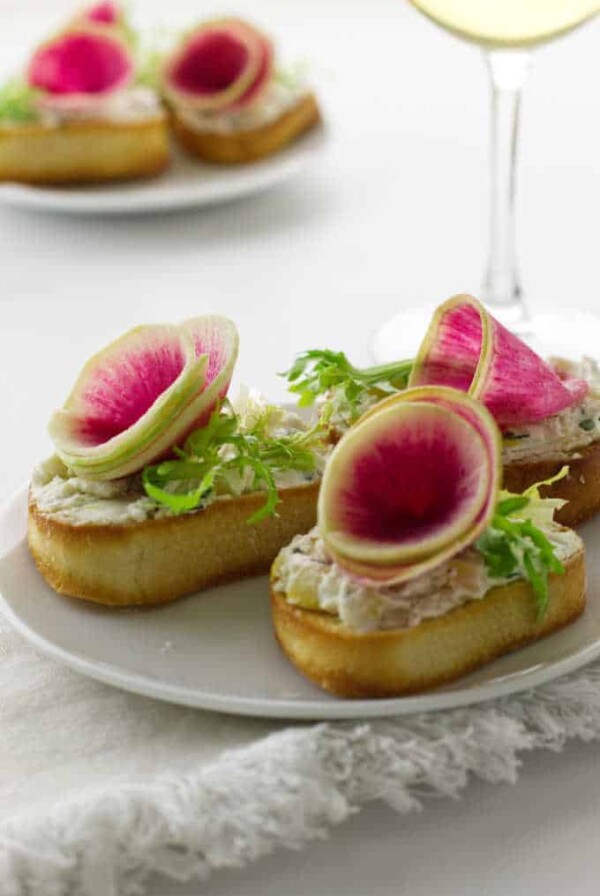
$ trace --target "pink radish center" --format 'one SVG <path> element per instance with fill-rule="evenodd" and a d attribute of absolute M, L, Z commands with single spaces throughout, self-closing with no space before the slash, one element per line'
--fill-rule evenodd
<path fill-rule="evenodd" d="M 246 67 L 249 57 L 249 50 L 238 38 L 226 31 L 215 30 L 199 35 L 188 44 L 184 54 L 175 65 L 172 72 L 172 80 L 175 85 L 184 91 L 194 94 L 209 94 L 218 92 L 227 88 L 236 82 Z"/>
<path fill-rule="evenodd" d="M 196 357 L 199 357 L 204 354 L 208 355 L 208 359 L 205 377 L 205 386 L 208 386 L 220 374 L 227 362 L 229 356 L 227 348 L 229 347 L 224 344 L 221 334 L 216 330 L 211 331 L 201 332 L 191 331 Z"/>
<path fill-rule="evenodd" d="M 465 392 L 469 390 L 479 361 L 482 345 L 482 325 L 480 316 L 473 306 L 465 304 L 449 311 L 441 320 L 436 339 L 425 362 L 425 370 L 419 378 L 420 382 L 439 383 Z"/>
<path fill-rule="evenodd" d="M 487 406 L 501 426 L 530 423 L 547 418 L 581 401 L 589 388 L 587 382 L 573 378 L 563 382 L 552 368 L 522 341 L 477 305 L 462 301 L 442 313 L 430 343 L 426 345 L 426 354 L 421 366 L 416 368 L 415 383 L 447 385 L 471 393 Z M 487 316 L 489 328 L 489 344 L 485 348 L 486 354 L 481 370 L 477 371 L 483 352 L 483 335 L 482 314 Z"/>
<path fill-rule="evenodd" d="M 103 24 L 115 24 L 118 20 L 119 17 L 118 10 L 115 4 L 111 2 L 102 2 L 90 8 L 84 16 L 87 20 Z"/>
<path fill-rule="evenodd" d="M 121 43 L 111 38 L 82 32 L 70 34 L 40 49 L 35 55 L 31 66 L 29 78 L 31 85 L 55 94 L 72 94 L 76 93 L 93 94 L 103 93 L 114 89 L 124 81 L 131 67 L 131 63 Z"/>
<path fill-rule="evenodd" d="M 180 344 L 168 342 L 135 351 L 126 351 L 95 372 L 92 380 L 83 393 L 82 400 L 87 409 L 81 424 L 80 437 L 86 445 L 99 445 L 130 428 L 143 416 L 180 375 L 185 365 L 185 356 Z"/>
<path fill-rule="evenodd" d="M 364 445 L 354 443 L 352 456 L 343 475 L 346 483 L 334 497 L 335 506 L 331 510 L 330 526 L 355 539 L 397 545 L 412 543 L 434 536 L 466 515 L 470 521 L 477 515 L 485 497 L 483 493 L 484 484 L 490 473 L 487 451 L 480 435 L 462 419 L 432 405 L 419 407 L 417 412 L 402 414 L 395 421 L 386 413 L 387 421 L 377 434 L 379 420 L 374 420 Z"/>

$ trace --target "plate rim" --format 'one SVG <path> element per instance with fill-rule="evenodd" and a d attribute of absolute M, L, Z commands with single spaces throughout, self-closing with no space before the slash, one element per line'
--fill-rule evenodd
<path fill-rule="evenodd" d="M 325 702 L 310 699 L 292 700 L 281 698 L 267 698 L 217 695 L 186 686 L 172 684 L 140 673 L 126 672 L 118 665 L 90 659 L 83 654 L 65 649 L 40 634 L 21 619 L 0 590 L 0 611 L 16 631 L 41 654 L 88 677 L 129 692 L 180 705 L 217 712 L 260 718 L 321 721 L 378 718 L 448 710 L 490 701 L 532 689 L 581 668 L 600 656 L 600 639 L 561 659 L 534 667 L 530 671 L 509 674 L 485 683 L 451 691 L 433 691 L 404 697 L 346 700 L 340 698 Z M 22 511 L 27 498 L 27 487 L 23 487 L 0 507 L 0 525 Z M 21 531 L 13 546 L 21 545 L 26 539 L 26 533 Z M 4 553 L 0 553 L 1 564 Z"/>
<path fill-rule="evenodd" d="M 243 198 L 276 186 L 299 173 L 326 149 L 329 129 L 322 124 L 279 152 L 253 163 L 239 166 L 218 166 L 197 160 L 200 167 L 206 166 L 222 175 L 212 180 L 172 184 L 164 193 L 153 189 L 163 175 L 153 178 L 76 187 L 71 191 L 67 185 L 47 186 L 8 182 L 0 183 L 0 205 L 20 209 L 90 216 L 140 214 L 206 207 Z M 171 157 L 177 166 L 178 159 L 185 155 L 178 147 L 171 145 Z M 237 181 L 226 177 L 234 172 L 255 175 Z M 130 188 L 123 192 L 122 186 Z"/>

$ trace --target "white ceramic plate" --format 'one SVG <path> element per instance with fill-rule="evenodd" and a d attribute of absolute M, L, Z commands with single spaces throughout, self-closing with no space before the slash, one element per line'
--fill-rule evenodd
<path fill-rule="evenodd" d="M 173 702 L 212 710 L 258 716 L 303 719 L 326 719 L 389 716 L 467 705 L 530 688 L 574 670 L 600 655 L 600 518 L 582 530 L 588 550 L 589 605 L 583 617 L 567 629 L 490 664 L 454 685 L 420 696 L 380 700 L 342 700 L 323 693 L 297 673 L 281 653 L 272 634 L 266 576 L 218 588 L 153 609 L 116 611 L 57 596 L 43 581 L 30 558 L 25 541 L 26 495 L 23 491 L 0 514 L 0 607 L 20 633 L 42 652 L 84 674 L 127 690 Z"/>
<path fill-rule="evenodd" d="M 295 175 L 322 153 L 326 140 L 325 129 L 318 128 L 275 155 L 260 161 L 238 166 L 222 166 L 203 163 L 185 155 L 173 146 L 171 165 L 163 175 L 152 179 L 94 186 L 40 187 L 15 184 L 0 184 L 0 202 L 15 206 L 55 212 L 76 213 L 90 215 L 148 213 L 217 204 L 259 192 L 276 185 Z"/>

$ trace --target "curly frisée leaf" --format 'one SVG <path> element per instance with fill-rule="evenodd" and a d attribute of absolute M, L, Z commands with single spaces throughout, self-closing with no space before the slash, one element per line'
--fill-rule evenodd
<path fill-rule="evenodd" d="M 284 67 L 278 66 L 273 73 L 274 80 L 285 87 L 291 89 L 297 89 L 308 82 L 310 67 L 308 59 L 297 59 L 295 63 L 289 64 Z"/>
<path fill-rule="evenodd" d="M 143 472 L 143 483 L 146 494 L 157 503 L 166 506 L 174 513 L 178 514 L 190 511 L 202 504 L 203 500 L 209 496 L 214 486 L 214 472 L 210 471 L 203 476 L 196 488 L 187 493 L 181 494 L 167 491 L 164 487 L 164 483 L 169 482 L 172 475 L 178 475 L 178 481 L 185 481 L 185 477 L 197 478 L 199 472 L 193 464 L 186 469 L 182 466 L 178 469 L 171 466 L 182 462 L 165 462 L 154 467 L 146 467 Z"/>
<path fill-rule="evenodd" d="M 290 369 L 280 374 L 288 380 L 290 392 L 298 396 L 298 406 L 303 407 L 312 406 L 318 398 L 325 398 L 321 413 L 324 420 L 338 419 L 347 426 L 352 425 L 368 407 L 385 397 L 406 387 L 412 368 L 412 361 L 407 360 L 361 369 L 352 365 L 344 353 L 330 350 L 312 349 L 299 355 Z"/>
<path fill-rule="evenodd" d="M 271 410 L 268 405 L 263 416 L 253 420 L 249 428 L 245 428 L 228 401 L 224 401 L 212 414 L 206 426 L 196 430 L 189 435 L 183 448 L 177 449 L 177 459 L 144 468 L 142 480 L 145 491 L 154 501 L 167 507 L 175 514 L 184 513 L 200 508 L 218 494 L 238 495 L 246 491 L 265 491 L 265 501 L 262 507 L 248 518 L 248 523 L 255 523 L 275 513 L 279 498 L 276 477 L 278 472 L 295 471 L 309 474 L 316 471 L 315 448 L 322 448 L 324 444 L 324 432 L 321 426 L 276 437 L 269 436 L 266 431 L 266 421 Z"/>
<path fill-rule="evenodd" d="M 34 121 L 38 118 L 38 110 L 36 106 L 36 100 L 40 97 L 40 92 L 19 79 L 12 79 L 0 87 L 0 123 L 24 123 Z"/>
<path fill-rule="evenodd" d="M 527 498 L 529 502 L 528 508 L 528 517 L 534 522 L 539 525 L 547 525 L 551 523 L 553 519 L 555 511 L 559 510 L 568 502 L 564 499 L 560 498 L 545 498 L 540 495 L 540 487 L 545 486 L 549 486 L 567 477 L 569 472 L 569 467 L 564 465 L 558 473 L 542 482 L 536 483 L 531 486 L 524 491 L 523 496 Z"/>
<path fill-rule="evenodd" d="M 535 597 L 538 619 L 542 618 L 547 609 L 549 597 L 548 580 L 550 573 L 564 574 L 564 566 L 556 555 L 554 546 L 540 527 L 548 527 L 552 521 L 554 511 L 564 505 L 565 501 L 561 499 L 545 499 L 540 496 L 539 490 L 541 486 L 551 484 L 567 476 L 568 468 L 564 466 L 556 476 L 532 486 L 521 495 L 515 495 L 502 490 L 491 524 L 474 545 L 484 558 L 489 573 L 492 578 L 505 579 L 520 575 L 530 582 Z"/>

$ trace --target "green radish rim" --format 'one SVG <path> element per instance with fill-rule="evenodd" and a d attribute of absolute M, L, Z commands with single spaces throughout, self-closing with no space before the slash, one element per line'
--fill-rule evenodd
<path fill-rule="evenodd" d="M 204 380 L 203 372 L 206 365 L 206 359 L 202 358 L 197 361 L 197 379 L 191 381 L 189 388 L 177 396 L 170 396 L 167 400 L 169 415 L 167 419 L 162 413 L 158 419 L 152 414 L 153 419 L 140 427 L 141 434 L 130 448 L 131 430 L 123 432 L 125 448 L 120 447 L 112 454 L 106 455 L 99 453 L 94 457 L 84 457 L 61 449 L 57 444 L 57 453 L 71 470 L 83 474 L 86 478 L 110 479 L 119 478 L 140 469 L 174 444 L 170 428 L 180 419 L 182 406 L 188 404 L 201 388 Z M 51 421 L 63 419 L 68 416 L 68 412 L 57 411 Z M 147 413 L 156 412 L 156 402 Z M 56 434 L 51 429 L 50 434 L 56 441 Z M 158 401 L 164 398 L 163 394 Z"/>
<path fill-rule="evenodd" d="M 196 358 L 191 337 L 177 327 L 154 325 L 143 325 L 133 329 L 99 351 L 86 363 L 65 403 L 64 408 L 54 413 L 49 423 L 49 433 L 55 444 L 59 455 L 70 468 L 84 473 L 91 478 L 107 473 L 136 458 L 151 445 L 155 444 L 161 433 L 166 433 L 185 407 L 203 386 L 207 357 Z M 85 445 L 77 443 L 72 432 L 87 409 L 77 407 L 77 400 L 88 377 L 115 349 L 143 333 L 155 333 L 168 331 L 177 335 L 184 350 L 186 361 L 181 373 L 132 426 L 99 445 Z M 168 435 L 161 442 L 169 440 Z"/>
<path fill-rule="evenodd" d="M 414 579 L 438 567 L 443 563 L 450 559 L 475 542 L 488 526 L 493 516 L 493 511 L 485 521 L 479 522 L 475 525 L 459 539 L 432 555 L 416 562 L 387 567 L 358 562 L 342 556 L 332 553 L 333 558 L 338 565 L 363 585 L 377 587 L 392 587 Z"/>
<path fill-rule="evenodd" d="M 493 358 L 493 320 L 482 304 L 472 296 L 464 293 L 450 298 L 439 306 L 434 313 L 424 338 L 418 350 L 408 382 L 408 388 L 415 387 L 427 384 L 420 378 L 432 348 L 438 341 L 439 331 L 444 319 L 449 312 L 462 305 L 467 304 L 475 308 L 479 315 L 481 323 L 481 348 L 478 362 L 472 378 L 468 393 L 477 399 L 484 392 Z"/>

